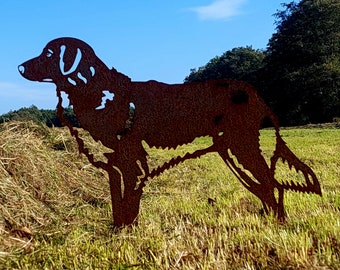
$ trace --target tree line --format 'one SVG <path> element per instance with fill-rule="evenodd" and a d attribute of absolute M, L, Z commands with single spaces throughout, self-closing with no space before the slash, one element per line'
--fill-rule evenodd
<path fill-rule="evenodd" d="M 340 115 L 340 0 L 303 0 L 298 3 L 294 2 L 282 4 L 283 10 L 279 11 L 274 15 L 276 19 L 276 31 L 269 40 L 266 50 L 255 50 L 251 46 L 235 48 L 213 58 L 204 66 L 191 70 L 190 74 L 185 78 L 185 82 L 202 81 L 211 79 L 230 78 L 246 81 L 255 86 L 260 94 L 279 117 L 281 125 L 296 125 L 327 122 Z"/>
<path fill-rule="evenodd" d="M 5 122 L 14 121 L 32 121 L 38 124 L 43 124 L 49 127 L 61 127 L 63 126 L 60 121 L 57 114 L 57 110 L 47 109 L 40 109 L 34 105 L 27 108 L 21 108 L 18 110 L 11 111 L 0 116 L 0 124 Z M 63 116 L 75 127 L 81 127 L 80 123 L 78 122 L 76 117 L 71 106 L 67 108 L 64 108 Z M 133 122 L 134 111 L 134 107 L 130 107 L 129 116 L 130 114 L 130 121 Z"/>
<path fill-rule="evenodd" d="M 44 124 L 49 127 L 61 127 L 62 125 L 57 115 L 57 111 L 50 109 L 39 109 L 33 105 L 27 108 L 22 108 L 18 110 L 11 111 L 7 113 L 0 116 L 0 123 L 12 121 L 31 121 L 35 122 L 39 124 Z M 76 127 L 80 127 L 80 126 L 73 112 L 72 108 L 64 108 L 64 116 Z"/>

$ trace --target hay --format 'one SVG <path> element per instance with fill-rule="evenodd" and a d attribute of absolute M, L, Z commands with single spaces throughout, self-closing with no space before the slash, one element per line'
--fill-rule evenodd
<path fill-rule="evenodd" d="M 82 204 L 110 203 L 108 184 L 104 173 L 90 166 L 86 159 L 78 154 L 76 145 L 66 129 L 52 129 L 29 122 L 10 122 L 1 125 L 0 132 L 0 247 L 0 252 L 6 252 L 16 246 L 20 248 L 26 248 L 32 241 L 34 235 L 36 231 L 52 232 L 56 229 L 60 230 L 60 222 L 64 226 L 72 222 L 76 223 L 77 214 L 72 215 L 72 209 Z M 89 144 L 94 143 L 88 138 Z"/>

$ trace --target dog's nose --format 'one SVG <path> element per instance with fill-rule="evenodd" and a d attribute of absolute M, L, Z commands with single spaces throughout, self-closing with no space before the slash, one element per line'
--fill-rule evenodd
<path fill-rule="evenodd" d="M 18 69 L 21 74 L 24 74 L 25 70 L 25 67 L 22 65 L 20 65 L 19 64 Z"/>

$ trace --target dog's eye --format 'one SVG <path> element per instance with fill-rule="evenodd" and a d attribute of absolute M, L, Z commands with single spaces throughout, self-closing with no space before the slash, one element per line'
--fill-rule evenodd
<path fill-rule="evenodd" d="M 50 58 L 53 54 L 53 51 L 51 49 L 47 49 L 49 50 L 46 52 L 46 57 Z"/>

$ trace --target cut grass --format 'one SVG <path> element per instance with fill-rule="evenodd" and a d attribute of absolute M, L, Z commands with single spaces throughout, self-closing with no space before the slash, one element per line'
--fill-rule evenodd
<path fill-rule="evenodd" d="M 199 159 L 189 160 L 167 171 L 147 183 L 142 199 L 138 226 L 114 232 L 112 225 L 109 191 L 106 175 L 89 164 L 86 159 L 78 154 L 76 144 L 65 129 L 50 129 L 29 123 L 12 122 L 2 125 L 0 135 L 0 269 L 262 269 L 336 269 L 340 267 L 340 196 L 338 192 L 340 185 L 340 129 L 283 129 L 281 133 L 288 145 L 299 158 L 312 167 L 319 178 L 324 197 L 288 192 L 285 197 L 287 224 L 278 224 L 274 217 L 261 215 L 261 202 L 243 187 L 227 168 L 222 160 L 214 152 Z M 199 138 L 194 144 L 184 146 L 175 151 L 149 149 L 151 166 L 155 166 L 175 156 L 210 143 L 209 138 Z M 268 159 L 274 146 L 272 129 L 261 130 L 261 148 Z M 99 156 L 102 149 L 84 134 L 88 145 Z M 277 174 L 281 178 L 293 177 L 283 165 Z"/>

